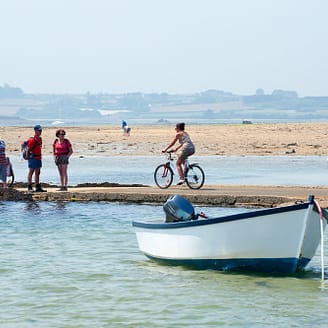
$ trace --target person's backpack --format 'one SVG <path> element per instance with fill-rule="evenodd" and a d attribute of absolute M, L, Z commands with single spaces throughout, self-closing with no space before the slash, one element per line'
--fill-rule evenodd
<path fill-rule="evenodd" d="M 21 155 L 23 159 L 28 160 L 27 155 L 27 147 L 28 141 L 23 141 L 21 145 Z"/>
<path fill-rule="evenodd" d="M 28 160 L 29 158 L 27 156 L 27 151 L 28 139 L 27 141 L 23 141 L 21 145 L 21 155 L 23 159 Z M 30 149 L 32 150 L 35 146 Z"/>

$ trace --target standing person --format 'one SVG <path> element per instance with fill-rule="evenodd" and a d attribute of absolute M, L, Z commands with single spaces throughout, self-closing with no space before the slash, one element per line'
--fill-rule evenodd
<path fill-rule="evenodd" d="M 124 120 L 122 120 L 122 125 L 123 135 L 126 135 L 126 130 L 127 122 Z"/>
<path fill-rule="evenodd" d="M 42 189 L 40 182 L 40 175 L 42 164 L 42 137 L 41 139 L 42 127 L 39 125 L 34 125 L 34 135 L 28 139 L 26 156 L 28 160 L 28 167 L 29 169 L 27 178 L 28 186 L 28 191 L 33 192 L 32 183 L 32 178 L 34 174 L 34 177 L 36 186 L 35 191 L 38 192 L 46 192 L 47 190 Z"/>
<path fill-rule="evenodd" d="M 2 140 L 0 140 L 0 179 L 2 180 L 2 184 L 3 188 L 7 188 L 7 161 L 5 151 L 6 146 L 4 141 Z"/>
<path fill-rule="evenodd" d="M 122 124 L 123 134 L 125 136 L 129 136 L 130 134 L 131 128 L 129 128 L 127 122 L 124 120 L 122 120 Z"/>
<path fill-rule="evenodd" d="M 167 152 L 169 148 L 171 148 L 178 140 L 180 144 L 174 149 L 174 152 L 176 152 L 181 148 L 180 152 L 178 154 L 178 158 L 176 163 L 177 171 L 179 175 L 180 179 L 177 184 L 178 185 L 184 184 L 185 180 L 182 166 L 187 158 L 193 154 L 195 153 L 195 147 L 191 140 L 191 139 L 188 133 L 184 131 L 185 129 L 185 123 L 177 123 L 175 128 L 176 132 L 176 134 L 174 138 L 173 138 L 171 142 L 162 152 Z"/>
<path fill-rule="evenodd" d="M 57 166 L 60 178 L 60 181 L 61 185 L 59 190 L 57 191 L 67 191 L 67 187 L 68 179 L 67 170 L 69 162 L 69 157 L 72 155 L 73 151 L 72 146 L 69 140 L 65 138 L 65 134 L 66 134 L 65 130 L 61 129 L 60 129 L 56 131 L 56 135 L 57 139 L 54 141 L 53 146 L 53 152 L 55 163 Z"/>

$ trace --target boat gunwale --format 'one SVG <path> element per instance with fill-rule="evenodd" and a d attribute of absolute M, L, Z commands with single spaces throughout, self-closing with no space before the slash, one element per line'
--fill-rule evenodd
<path fill-rule="evenodd" d="M 239 213 L 226 216 L 193 220 L 184 221 L 168 222 L 160 222 L 133 221 L 132 224 L 133 226 L 138 228 L 155 229 L 173 229 L 191 227 L 207 225 L 247 219 L 256 217 L 265 216 L 298 210 L 307 209 L 311 205 L 313 205 L 313 202 L 304 202 L 285 206 L 259 210 L 242 213 Z M 328 219 L 328 211 L 323 209 L 323 214 L 326 219 Z M 315 211 L 317 209 L 314 207 Z"/>

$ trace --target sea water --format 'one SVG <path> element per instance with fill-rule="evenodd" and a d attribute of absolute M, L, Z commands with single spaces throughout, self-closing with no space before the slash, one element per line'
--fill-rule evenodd
<path fill-rule="evenodd" d="M 288 185 L 319 186 L 328 185 L 327 173 L 328 169 L 328 162 L 326 157 L 322 156 L 202 156 L 191 156 L 190 163 L 197 162 L 203 168 L 206 177 L 205 184 L 214 185 L 226 184 L 241 185 Z M 68 169 L 70 186 L 88 182 L 92 183 L 109 182 L 131 184 L 142 184 L 154 186 L 153 174 L 157 165 L 165 162 L 163 156 L 90 156 L 80 157 L 72 155 Z M 41 182 L 58 184 L 59 180 L 57 169 L 51 156 L 43 156 L 43 167 L 41 171 Z M 16 181 L 26 181 L 27 169 L 27 161 L 13 155 L 11 159 L 14 168 Z M 179 179 L 176 173 L 174 183 Z"/>
<path fill-rule="evenodd" d="M 164 217 L 162 206 L 113 203 L 0 202 L 0 327 L 213 327 L 221 326 L 250 327 L 311 327 L 326 327 L 328 318 L 326 311 L 328 292 L 326 284 L 321 282 L 320 247 L 305 272 L 289 276 L 263 275 L 190 270 L 180 267 L 163 266 L 150 261 L 139 251 L 131 222 L 135 219 L 152 219 Z M 207 156 L 203 157 L 192 156 L 192 162 L 197 161 L 206 172 L 206 184 L 253 184 L 276 185 L 327 185 L 326 175 L 328 163 L 325 157 L 280 156 L 274 157 Z M 154 185 L 153 176 L 154 168 L 163 161 L 162 157 L 140 156 L 112 157 L 100 156 L 73 157 L 69 166 L 69 181 L 71 185 L 88 182 L 136 183 Z M 58 173 L 51 156 L 44 156 L 41 182 L 58 183 Z M 25 161 L 13 155 L 12 160 L 17 181 L 25 181 L 27 170 Z M 242 209 L 201 208 L 207 215 L 228 214 Z M 325 254 L 328 254 L 328 241 L 325 235 Z M 324 271 L 328 277 L 328 269 Z"/>
<path fill-rule="evenodd" d="M 162 206 L 99 202 L 80 203 L 76 202 L 0 202 L 0 327 L 184 327 L 327 327 L 328 315 L 327 311 L 328 291 L 326 284 L 321 282 L 320 247 L 305 272 L 288 276 L 223 272 L 207 270 L 201 271 L 157 264 L 146 258 L 139 250 L 131 222 L 135 219 L 147 219 L 164 218 Z M 209 215 L 221 215 L 234 213 L 242 209 L 197 207 L 196 211 L 203 211 Z M 328 241 L 325 235 L 325 253 L 328 254 Z M 324 270 L 328 280 L 328 269 Z"/>

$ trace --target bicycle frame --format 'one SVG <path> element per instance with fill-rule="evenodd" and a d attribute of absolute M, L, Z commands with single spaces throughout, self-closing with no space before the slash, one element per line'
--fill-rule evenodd
<path fill-rule="evenodd" d="M 184 168 L 183 172 L 184 172 L 185 175 L 187 171 L 189 169 L 190 169 L 191 164 L 190 164 L 188 159 L 185 159 L 185 160 L 183 164 Z M 174 158 L 171 157 L 173 156 L 170 156 L 170 159 L 173 163 L 174 159 Z M 196 161 L 195 163 L 191 163 L 194 165 L 199 165 Z"/>
<path fill-rule="evenodd" d="M 168 171 L 169 173 L 169 169 L 171 166 L 171 161 L 173 161 L 171 154 L 170 154 L 168 155 L 167 156 L 167 160 L 165 164 L 164 163 L 164 168 L 163 172 L 162 177 L 163 178 L 167 177 Z M 174 175 L 174 170 L 173 173 Z"/>
<path fill-rule="evenodd" d="M 175 174 L 175 166 L 170 164 L 172 163 L 170 162 L 174 162 L 175 160 L 172 155 L 173 152 L 166 152 L 165 154 L 167 158 L 167 160 L 165 164 L 165 168 L 162 177 L 166 177 L 167 175 L 168 169 L 166 168 L 171 167 L 173 170 L 173 174 Z M 184 169 L 183 171 L 185 175 L 187 171 L 189 168 L 190 170 L 190 165 L 191 165 L 188 160 L 189 159 L 185 159 L 184 164 Z M 195 162 L 193 165 L 199 165 L 199 164 Z"/>

